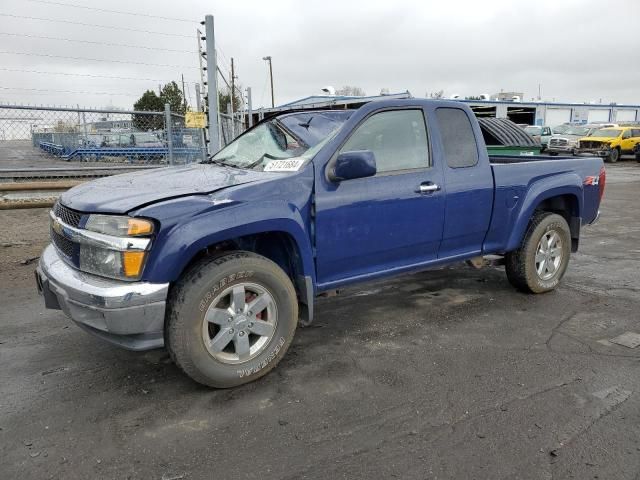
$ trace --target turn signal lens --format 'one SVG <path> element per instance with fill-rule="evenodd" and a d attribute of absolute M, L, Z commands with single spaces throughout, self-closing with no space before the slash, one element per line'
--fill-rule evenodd
<path fill-rule="evenodd" d="M 122 252 L 122 263 L 124 275 L 129 278 L 135 278 L 140 276 L 144 262 L 145 252 L 135 251 L 129 251 L 125 252 Z"/>
<path fill-rule="evenodd" d="M 128 218 L 128 235 L 132 236 L 145 235 L 151 234 L 153 231 L 153 223 L 147 220 L 140 219 L 136 218 Z"/>

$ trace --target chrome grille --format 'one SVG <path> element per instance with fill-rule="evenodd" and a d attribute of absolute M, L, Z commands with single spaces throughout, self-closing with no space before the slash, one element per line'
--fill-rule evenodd
<path fill-rule="evenodd" d="M 56 202 L 53 208 L 53 213 L 63 221 L 66 224 L 73 227 L 78 227 L 82 216 L 82 214 L 68 208 L 62 205 L 58 202 Z"/>
<path fill-rule="evenodd" d="M 549 143 L 553 146 L 566 146 L 568 143 L 567 139 L 561 138 L 552 138 Z"/>

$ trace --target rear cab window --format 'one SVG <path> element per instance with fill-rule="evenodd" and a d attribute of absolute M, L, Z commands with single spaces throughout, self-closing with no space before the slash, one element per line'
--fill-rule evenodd
<path fill-rule="evenodd" d="M 436 116 L 442 142 L 443 152 L 447 165 L 451 168 L 466 168 L 476 166 L 479 160 L 477 144 L 476 138 L 470 121 L 466 113 L 462 109 L 440 107 L 436 109 Z"/>

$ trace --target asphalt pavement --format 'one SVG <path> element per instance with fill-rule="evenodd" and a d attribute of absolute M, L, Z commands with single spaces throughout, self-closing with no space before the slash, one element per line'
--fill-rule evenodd
<path fill-rule="evenodd" d="M 562 285 L 549 295 L 526 295 L 512 290 L 501 267 L 476 270 L 462 265 L 366 284 L 318 301 L 316 324 L 298 331 L 293 345 L 282 363 L 263 380 L 231 390 L 213 390 L 199 386 L 179 372 L 163 350 L 141 353 L 126 352 L 87 335 L 57 311 L 45 310 L 33 284 L 34 259 L 47 241 L 46 210 L 0 211 L 0 478 L 119 479 L 328 479 L 339 478 L 480 479 L 640 479 L 640 349 L 611 342 L 624 333 L 640 333 L 640 163 L 626 162 L 608 167 L 607 187 L 600 224 L 583 229 L 580 252 L 574 255 Z"/>

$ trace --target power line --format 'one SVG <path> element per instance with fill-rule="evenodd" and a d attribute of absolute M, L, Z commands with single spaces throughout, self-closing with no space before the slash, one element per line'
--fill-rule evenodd
<path fill-rule="evenodd" d="M 169 49 L 157 47 L 153 47 L 133 45 L 86 40 L 68 39 L 69 38 L 53 37 L 18 33 L 0 32 L 0 35 L 11 36 L 52 40 L 72 42 L 100 45 L 118 47 L 135 48 L 149 50 L 155 50 L 173 52 L 195 54 L 196 52 L 192 50 L 187 50 Z"/>
<path fill-rule="evenodd" d="M 13 90 L 24 91 L 37 92 L 60 93 L 87 94 L 94 95 L 117 95 L 133 97 L 137 96 L 138 94 L 125 93 L 111 92 L 103 92 L 81 91 L 67 90 L 45 89 L 30 88 L 10 87 L 4 87 L 0 86 L 0 89 L 5 90 Z"/>
<path fill-rule="evenodd" d="M 115 76 L 91 74 L 74 73 L 64 72 L 56 72 L 35 70 L 19 69 L 0 67 L 0 71 L 14 72 L 19 73 L 41 74 L 50 75 L 72 76 L 94 78 L 99 78 L 121 80 L 152 81 L 150 82 L 166 82 L 175 81 L 175 79 L 168 79 L 146 78 L 135 77 Z M 194 81 L 193 79 L 188 81 Z"/>
<path fill-rule="evenodd" d="M 174 68 L 199 68 L 194 66 L 182 65 L 158 64 L 152 63 L 117 60 L 101 59 L 82 57 L 65 56 L 61 55 L 45 54 L 26 52 L 18 52 L 0 51 L 0 54 L 17 55 L 35 56 L 53 58 L 59 58 L 77 60 L 92 61 L 112 63 L 126 64 L 150 66 Z"/>
<path fill-rule="evenodd" d="M 81 5 L 71 4 L 46 0 L 26 0 L 32 2 L 60 6 L 90 10 L 108 13 L 114 13 L 126 15 L 137 16 L 167 20 L 192 23 L 198 22 L 195 20 L 177 18 L 161 16 L 148 14 L 106 9 Z"/>
<path fill-rule="evenodd" d="M 14 18 L 33 20 L 37 20 L 49 22 L 54 22 L 93 27 L 137 32 L 142 33 L 178 37 L 187 38 L 191 39 L 193 35 L 185 35 L 172 33 L 153 31 L 142 30 L 131 28 L 116 26 L 93 24 L 63 20 L 19 15 L 0 13 L 0 16 Z"/>

